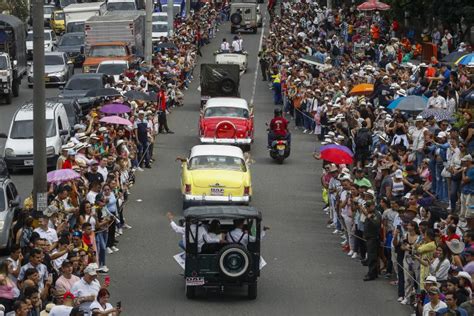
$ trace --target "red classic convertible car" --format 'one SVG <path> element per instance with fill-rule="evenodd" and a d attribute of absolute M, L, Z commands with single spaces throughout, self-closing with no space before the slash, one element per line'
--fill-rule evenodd
<path fill-rule="evenodd" d="M 249 150 L 254 136 L 254 131 L 253 114 L 248 105 L 246 100 L 240 98 L 224 97 L 210 98 L 201 111 L 199 124 L 200 136 L 200 142 L 207 144 L 229 144 L 242 146 L 244 150 Z"/>

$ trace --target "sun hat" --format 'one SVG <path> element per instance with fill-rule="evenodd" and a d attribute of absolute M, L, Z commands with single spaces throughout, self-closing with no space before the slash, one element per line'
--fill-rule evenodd
<path fill-rule="evenodd" d="M 463 157 L 462 157 L 461 161 L 471 161 L 471 162 L 473 161 L 473 157 L 469 154 L 467 155 L 466 155 Z"/>
<path fill-rule="evenodd" d="M 335 164 L 331 164 L 330 167 L 329 172 L 334 172 L 338 171 L 338 169 L 336 165 Z"/>
<path fill-rule="evenodd" d="M 418 115 L 417 117 L 416 115 L 415 121 L 424 121 L 424 118 L 422 116 Z"/>
<path fill-rule="evenodd" d="M 72 156 L 76 155 L 76 151 L 73 149 L 69 149 L 67 154 L 68 156 Z"/>
<path fill-rule="evenodd" d="M 440 283 L 438 282 L 436 277 L 432 275 L 428 275 L 425 280 L 425 284 L 436 284 L 437 287 L 441 286 L 440 285 Z"/>
<path fill-rule="evenodd" d="M 61 146 L 62 151 L 63 150 L 67 150 L 72 149 L 74 148 L 74 144 L 73 142 L 69 142 L 66 144 Z"/>
<path fill-rule="evenodd" d="M 97 274 L 97 264 L 93 263 L 91 263 L 84 269 L 84 273 L 89 275 L 92 276 L 96 276 Z"/>
<path fill-rule="evenodd" d="M 454 239 L 450 241 L 446 241 L 446 244 L 450 251 L 454 254 L 459 254 L 463 251 L 465 247 L 464 244 L 457 239 Z"/>
<path fill-rule="evenodd" d="M 467 280 L 471 283 L 472 283 L 472 279 L 471 275 L 467 272 L 463 271 L 460 272 L 459 271 L 457 277 L 459 278 L 463 278 Z"/>
<path fill-rule="evenodd" d="M 54 214 L 59 212 L 59 210 L 56 206 L 52 205 L 50 205 L 43 210 L 43 214 L 48 217 L 50 217 L 54 215 Z"/>
<path fill-rule="evenodd" d="M 397 179 L 403 179 L 403 175 L 402 170 L 398 169 L 399 170 L 396 170 L 394 177 Z"/>
<path fill-rule="evenodd" d="M 442 138 L 447 137 L 447 134 L 445 132 L 441 131 L 440 131 L 437 135 L 438 138 Z"/>

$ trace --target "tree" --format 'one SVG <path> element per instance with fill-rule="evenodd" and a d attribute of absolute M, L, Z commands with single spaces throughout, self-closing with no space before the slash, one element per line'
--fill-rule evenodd
<path fill-rule="evenodd" d="M 22 21 L 26 21 L 29 15 L 29 9 L 28 0 L 6 0 L 1 2 L 0 3 L 0 10 L 3 11 L 7 11 L 12 15 L 16 16 L 17 17 Z"/>

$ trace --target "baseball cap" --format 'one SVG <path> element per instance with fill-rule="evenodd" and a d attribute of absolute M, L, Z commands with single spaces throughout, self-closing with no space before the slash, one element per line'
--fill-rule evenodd
<path fill-rule="evenodd" d="M 463 161 L 473 161 L 473 159 L 471 155 L 469 154 L 467 155 L 466 155 L 460 160 Z"/>
<path fill-rule="evenodd" d="M 97 274 L 97 265 L 92 263 L 93 264 L 89 264 L 84 270 L 84 273 L 92 276 L 96 276 Z"/>
<path fill-rule="evenodd" d="M 444 132 L 442 131 L 438 133 L 437 136 L 438 138 L 442 138 L 447 137 L 447 134 Z"/>

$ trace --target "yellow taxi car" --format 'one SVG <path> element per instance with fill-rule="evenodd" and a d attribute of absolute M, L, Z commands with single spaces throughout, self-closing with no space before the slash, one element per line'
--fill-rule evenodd
<path fill-rule="evenodd" d="M 63 10 L 55 10 L 55 11 L 51 13 L 50 26 L 53 31 L 58 35 L 64 33 L 65 31 L 65 15 Z"/>
<path fill-rule="evenodd" d="M 242 150 L 238 147 L 227 145 L 198 145 L 193 147 L 188 158 L 179 158 L 182 162 L 181 190 L 183 198 L 183 210 L 194 204 L 204 205 L 213 204 L 241 204 L 248 205 L 251 199 L 252 194 L 251 177 L 250 170 L 245 160 Z"/>

